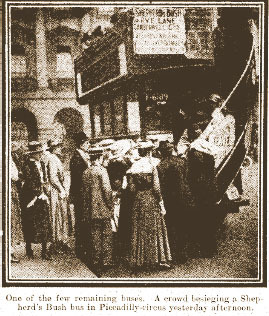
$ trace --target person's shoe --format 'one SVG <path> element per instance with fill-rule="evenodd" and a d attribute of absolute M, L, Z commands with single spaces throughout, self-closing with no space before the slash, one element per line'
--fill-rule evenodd
<path fill-rule="evenodd" d="M 160 262 L 159 267 L 161 270 L 166 270 L 171 268 L 171 265 L 167 263 L 161 263 Z"/>
<path fill-rule="evenodd" d="M 20 260 L 16 258 L 17 257 L 13 254 L 11 254 L 11 263 L 19 263 L 20 261 Z"/>

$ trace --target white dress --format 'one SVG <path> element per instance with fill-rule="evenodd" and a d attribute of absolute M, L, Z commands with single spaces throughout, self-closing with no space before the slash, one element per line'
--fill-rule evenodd
<path fill-rule="evenodd" d="M 192 143 L 192 147 L 196 149 L 213 155 L 215 162 L 216 169 L 230 152 L 233 148 L 235 141 L 235 120 L 233 116 L 229 114 L 224 116 L 217 108 L 212 115 L 213 119 L 202 133 L 199 138 Z"/>
<path fill-rule="evenodd" d="M 48 164 L 48 173 L 50 185 L 50 193 L 51 215 L 51 219 L 53 235 L 53 242 L 57 244 L 57 243 L 62 242 L 68 245 L 69 237 L 69 225 L 67 207 L 67 202 L 66 191 L 64 187 L 64 172 L 63 165 L 59 158 L 55 154 L 51 154 Z"/>

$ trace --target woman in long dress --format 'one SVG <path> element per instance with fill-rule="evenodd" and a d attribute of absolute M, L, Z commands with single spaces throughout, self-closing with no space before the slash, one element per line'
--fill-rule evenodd
<path fill-rule="evenodd" d="M 11 159 L 10 171 L 11 175 L 11 250 L 12 248 L 11 256 L 11 262 L 15 263 L 20 261 L 16 258 L 16 257 L 15 253 L 14 253 L 16 245 L 20 244 L 19 243 L 24 241 L 22 229 L 21 216 L 21 209 L 19 201 L 18 191 L 17 187 L 17 183 L 19 179 L 19 175 L 17 167 L 12 158 Z"/>
<path fill-rule="evenodd" d="M 169 269 L 169 262 L 172 260 L 168 241 L 166 225 L 164 218 L 165 212 L 160 191 L 160 185 L 156 166 L 159 160 L 152 157 L 152 144 L 149 142 L 143 142 L 140 144 L 139 153 L 142 158 L 135 162 L 127 172 L 128 185 L 130 190 L 135 194 L 131 212 L 132 216 L 131 229 L 131 250 L 129 260 L 130 265 L 135 269 L 143 267 L 148 268 L 164 267 Z"/>
<path fill-rule="evenodd" d="M 69 246 L 69 227 L 67 207 L 67 196 L 66 191 L 64 185 L 64 171 L 63 164 L 59 158 L 59 156 L 61 153 L 61 147 L 62 143 L 56 142 L 52 142 L 50 148 L 51 155 L 48 164 L 48 172 L 50 187 L 50 198 L 51 212 L 50 214 L 52 226 L 52 246 L 51 250 L 56 251 L 54 252 L 68 250 Z"/>

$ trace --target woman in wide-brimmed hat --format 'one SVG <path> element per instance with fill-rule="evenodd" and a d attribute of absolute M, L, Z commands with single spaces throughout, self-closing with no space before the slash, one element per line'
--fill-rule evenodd
<path fill-rule="evenodd" d="M 22 188 L 21 196 L 22 212 L 24 234 L 26 242 L 26 253 L 29 259 L 33 257 L 33 251 L 31 247 L 31 243 L 42 243 L 42 258 L 47 260 L 51 258 L 47 252 L 47 244 L 51 239 L 51 226 L 49 214 L 49 210 L 48 193 L 46 189 L 46 185 L 48 181 L 46 167 L 44 163 L 41 159 L 43 152 L 43 148 L 42 143 L 35 141 L 29 143 L 28 158 L 23 169 L 23 174 L 24 184 Z"/>
<path fill-rule="evenodd" d="M 131 233 L 130 250 L 129 263 L 134 269 L 143 267 L 147 268 L 162 267 L 168 268 L 171 260 L 170 248 L 168 242 L 167 232 L 164 217 L 165 212 L 161 195 L 159 179 L 157 170 L 157 166 L 159 159 L 152 158 L 152 150 L 154 147 L 152 142 L 146 141 L 138 143 L 138 150 L 141 158 L 135 162 L 127 172 L 128 183 L 127 187 L 134 195 L 131 211 Z"/>

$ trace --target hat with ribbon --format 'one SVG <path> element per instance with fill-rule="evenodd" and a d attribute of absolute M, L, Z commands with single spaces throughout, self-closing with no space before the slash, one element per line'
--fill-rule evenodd
<path fill-rule="evenodd" d="M 98 146 L 92 146 L 94 147 L 90 147 L 88 150 L 88 154 L 91 156 L 100 156 L 104 153 L 104 149 L 102 147 Z"/>
<path fill-rule="evenodd" d="M 60 146 L 63 145 L 63 142 L 56 140 L 49 140 L 47 143 L 47 147 L 50 149 L 52 149 Z"/>
<path fill-rule="evenodd" d="M 151 142 L 153 141 L 142 141 L 138 143 L 137 148 L 140 149 L 148 149 L 153 148 L 155 147 L 153 143 Z"/>
<path fill-rule="evenodd" d="M 122 139 L 115 142 L 110 146 L 111 154 L 111 159 L 114 159 L 122 157 L 131 149 L 131 143 L 130 141 L 126 139 Z"/>
<path fill-rule="evenodd" d="M 98 143 L 98 146 L 103 147 L 105 149 L 110 149 L 110 147 L 113 143 L 114 144 L 115 141 L 112 139 L 104 139 Z"/>
<path fill-rule="evenodd" d="M 28 143 L 28 149 L 27 154 L 31 154 L 43 152 L 44 150 L 43 145 L 38 141 L 32 141 Z"/>

